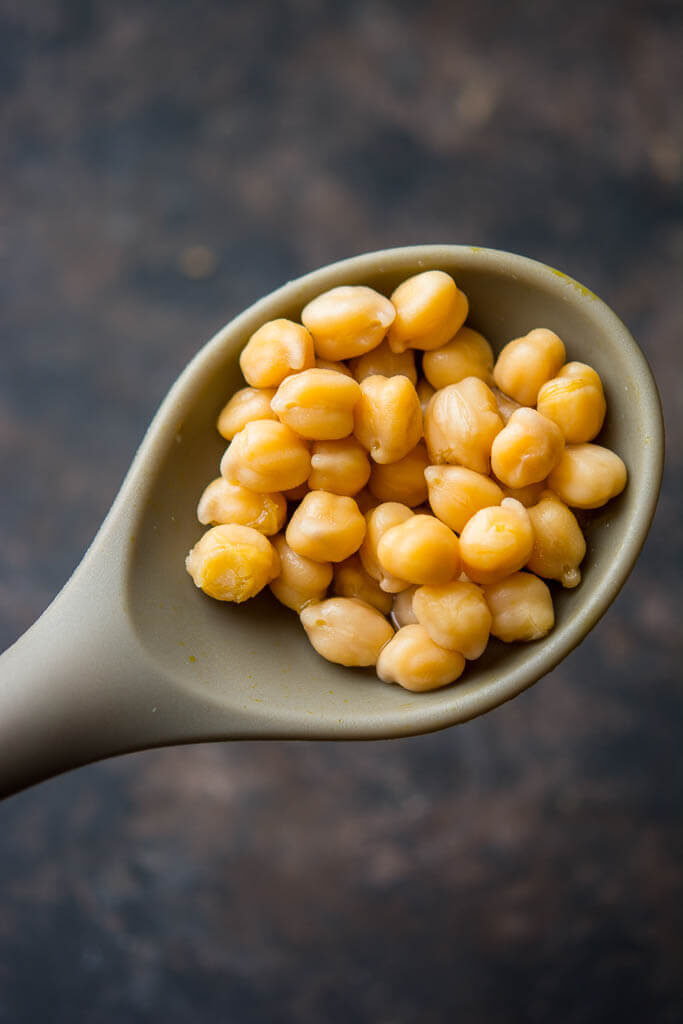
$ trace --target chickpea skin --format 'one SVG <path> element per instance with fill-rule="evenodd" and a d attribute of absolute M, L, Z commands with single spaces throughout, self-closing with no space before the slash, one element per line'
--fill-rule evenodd
<path fill-rule="evenodd" d="M 506 643 L 518 641 L 528 642 L 543 638 L 554 627 L 554 611 L 550 592 L 546 584 L 536 576 L 527 572 L 517 572 L 496 583 L 484 586 L 484 592 L 492 617 L 491 634 Z"/>
<path fill-rule="evenodd" d="M 422 436 L 422 415 L 419 400 L 413 384 L 404 376 L 386 377 L 375 375 L 364 379 L 359 386 L 361 394 L 354 410 L 354 434 L 369 453 L 374 462 L 383 464 L 395 462 L 407 455 L 418 443 Z"/>
<path fill-rule="evenodd" d="M 312 337 L 305 327 L 288 319 L 276 319 L 265 324 L 252 335 L 242 351 L 239 362 L 243 374 L 249 385 L 258 388 L 277 388 L 287 375 L 313 367 L 315 357 Z"/>
<path fill-rule="evenodd" d="M 548 478 L 548 487 L 553 491 L 570 507 L 585 509 L 591 509 L 601 507 L 622 492 L 627 482 L 627 471 L 625 465 L 619 456 L 609 449 L 590 443 L 566 446 L 559 463 Z"/>
<path fill-rule="evenodd" d="M 593 368 L 580 362 L 570 362 L 563 366 L 556 376 L 542 385 L 538 394 L 537 407 L 539 412 L 557 424 L 567 443 L 573 444 L 591 442 L 602 428 L 606 411 L 606 403 L 601 379 Z"/>
<path fill-rule="evenodd" d="M 208 530 L 193 547 L 186 558 L 186 568 L 197 587 L 216 600 L 241 603 L 256 595 L 278 574 L 280 567 L 277 552 L 269 540 L 255 529 L 237 524 L 217 525 Z"/>
<path fill-rule="evenodd" d="M 336 597 L 308 605 L 301 611 L 300 620 L 312 645 L 321 656 L 332 662 L 349 667 L 359 667 L 375 665 L 383 648 L 393 636 L 393 629 L 387 620 L 377 609 L 363 601 L 355 598 Z"/>
<path fill-rule="evenodd" d="M 467 297 L 458 288 L 452 277 L 443 271 L 431 270 L 412 276 L 400 284 L 392 294 L 391 299 L 396 311 L 396 317 L 389 331 L 388 342 L 393 351 L 399 353 L 411 348 L 427 351 L 438 348 L 455 335 L 465 322 L 469 308 Z"/>
<path fill-rule="evenodd" d="M 563 342 L 554 332 L 544 328 L 536 328 L 524 336 L 508 342 L 501 351 L 494 367 L 493 374 L 495 383 L 501 391 L 524 406 L 535 406 L 539 390 L 544 383 L 556 375 L 565 362 L 566 354 Z"/>
<path fill-rule="evenodd" d="M 341 562 L 358 550 L 366 534 L 366 522 L 353 498 L 322 491 L 309 491 L 293 513 L 285 532 L 286 541 L 296 553 L 316 561 Z"/>
<path fill-rule="evenodd" d="M 557 580 L 566 588 L 576 587 L 581 582 L 581 573 L 578 567 L 586 554 L 586 542 L 578 523 L 572 512 L 552 491 L 545 490 L 537 504 L 530 507 L 528 511 L 534 531 L 534 543 L 531 555 L 527 563 L 527 568 L 536 575 L 549 579 Z"/>
<path fill-rule="evenodd" d="M 482 509 L 473 515 L 465 525 L 460 537 L 460 549 L 463 570 L 471 581 L 482 584 L 494 583 L 519 570 L 526 564 L 532 552 L 534 536 L 530 518 L 527 509 L 514 499 L 505 498 L 500 506 Z"/>
<path fill-rule="evenodd" d="M 301 314 L 302 321 L 313 337 L 316 355 L 326 360 L 337 361 L 358 357 L 375 348 L 380 344 L 395 319 L 395 309 L 387 298 L 371 288 L 364 286 L 338 286 L 320 295 L 306 305 Z"/>
<path fill-rule="evenodd" d="M 377 547 L 377 557 L 384 570 L 390 574 L 414 584 L 437 584 L 449 582 L 461 571 L 458 539 L 452 531 L 434 516 L 421 514 L 413 516 L 383 533 Z"/>
<path fill-rule="evenodd" d="M 491 385 L 494 360 L 492 348 L 484 336 L 471 328 L 463 326 L 453 338 L 440 348 L 425 353 L 422 364 L 423 372 L 429 383 L 437 389 L 456 383 L 468 377 L 477 377 Z"/>
<path fill-rule="evenodd" d="M 393 600 L 390 619 L 395 628 L 399 629 L 404 626 L 410 624 L 414 624 L 418 622 L 413 606 L 413 598 L 418 588 L 416 585 L 410 587 L 393 596 Z"/>
<path fill-rule="evenodd" d="M 489 387 L 478 378 L 470 377 L 437 391 L 428 406 L 424 421 L 425 438 L 431 462 L 435 464 L 449 463 L 462 465 L 476 472 L 486 475 L 490 472 L 490 453 L 493 440 L 503 427 L 495 399 Z"/>
<path fill-rule="evenodd" d="M 520 488 L 544 480 L 560 461 L 564 448 L 564 437 L 556 424 L 531 408 L 523 407 L 514 412 L 508 422 L 493 440 L 491 451 L 491 468 L 496 477 L 509 487 Z"/>
<path fill-rule="evenodd" d="M 389 683 L 397 683 L 405 689 L 415 692 L 422 692 L 437 689 L 450 684 L 458 679 L 465 667 L 465 660 L 461 652 L 447 650 L 436 645 L 425 628 L 419 624 L 409 624 L 400 629 L 380 652 L 377 663 L 377 675 L 383 681 Z"/>

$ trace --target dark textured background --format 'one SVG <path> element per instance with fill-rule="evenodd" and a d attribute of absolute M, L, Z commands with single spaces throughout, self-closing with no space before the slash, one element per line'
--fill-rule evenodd
<path fill-rule="evenodd" d="M 342 2 L 225 3 L 4 0 L 0 4 L 0 326 L 0 647 L 8 645 L 41 612 L 75 566 L 105 513 L 148 421 L 170 383 L 199 345 L 240 308 L 298 273 L 354 252 L 409 242 L 468 242 L 512 249 L 547 261 L 584 281 L 617 310 L 640 340 L 660 383 L 669 432 L 668 470 L 654 530 L 627 587 L 590 639 L 538 686 L 482 720 L 437 735 L 379 744 L 219 745 L 150 752 L 89 767 L 26 792 L 0 806 L 0 1024 L 150 1022 L 438 1024 L 442 1022 L 679 1022 L 683 1016 L 683 912 L 681 802 L 681 354 L 683 231 L 681 196 L 681 5 L 667 0 L 577 0 L 572 3 Z"/>

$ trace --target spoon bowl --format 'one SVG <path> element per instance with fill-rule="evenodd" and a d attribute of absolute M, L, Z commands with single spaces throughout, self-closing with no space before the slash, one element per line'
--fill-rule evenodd
<path fill-rule="evenodd" d="M 107 518 L 72 578 L 38 622 L 0 658 L 0 793 L 8 794 L 66 769 L 115 754 L 161 745 L 236 738 L 367 739 L 404 736 L 439 729 L 474 717 L 510 699 L 546 674 L 582 640 L 615 598 L 640 552 L 655 510 L 663 465 L 663 427 L 657 390 L 644 356 L 623 324 L 599 298 L 563 273 L 521 256 L 467 246 L 430 245 L 366 254 L 325 267 L 285 285 L 238 316 L 199 351 L 169 392 L 152 423 Z M 403 278 L 432 267 L 450 272 L 470 299 L 469 324 L 484 333 L 497 353 L 508 340 L 543 325 L 562 336 L 570 359 L 591 363 L 603 378 L 607 400 L 607 420 L 598 440 L 621 455 L 630 471 L 627 490 L 588 520 L 582 584 L 572 591 L 552 585 L 557 625 L 547 637 L 532 644 L 504 645 L 494 640 L 456 685 L 417 695 L 378 682 L 373 670 L 350 670 L 322 660 L 309 644 L 295 614 L 277 603 L 268 591 L 241 606 L 214 602 L 194 587 L 184 568 L 184 555 L 203 532 L 195 517 L 196 502 L 206 483 L 217 474 L 224 443 L 214 429 L 218 411 L 242 382 L 238 362 L 240 350 L 256 328 L 275 317 L 299 318 L 302 307 L 317 294 L 339 284 L 367 284 L 388 295 Z"/>

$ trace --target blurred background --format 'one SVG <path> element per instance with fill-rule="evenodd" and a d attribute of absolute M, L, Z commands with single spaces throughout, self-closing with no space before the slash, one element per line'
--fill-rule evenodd
<path fill-rule="evenodd" d="M 0 0 L 0 649 L 10 644 L 45 608 L 87 548 L 164 393 L 197 348 L 238 311 L 279 284 L 319 265 L 363 251 L 405 243 L 463 242 L 509 249 L 547 262 L 580 279 L 612 305 L 640 341 L 659 382 L 668 426 L 668 466 L 657 518 L 641 559 L 621 596 L 583 646 L 533 689 L 482 719 L 440 734 L 384 743 L 221 745 L 154 751 L 91 766 L 37 787 L 0 805 L 0 1023 L 167 1022 L 440 1024 L 444 1022 L 677 1022 L 683 1019 L 683 830 L 681 826 L 681 470 L 683 205 L 681 191 L 682 6 L 674 0 L 477 1 L 303 0 L 231 2 Z"/>

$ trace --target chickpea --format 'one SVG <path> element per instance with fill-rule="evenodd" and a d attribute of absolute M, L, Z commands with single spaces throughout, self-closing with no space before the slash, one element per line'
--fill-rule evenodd
<path fill-rule="evenodd" d="M 534 544 L 527 566 L 530 571 L 541 577 L 558 580 L 566 588 L 576 587 L 582 578 L 578 567 L 586 554 L 586 542 L 578 523 L 572 512 L 552 491 L 545 490 L 538 503 L 528 509 L 534 532 Z"/>
<path fill-rule="evenodd" d="M 315 367 L 321 369 L 325 369 L 341 373 L 348 377 L 352 377 L 353 375 L 345 363 L 341 361 L 334 361 L 317 358 L 315 360 Z"/>
<path fill-rule="evenodd" d="M 393 596 L 393 603 L 390 618 L 393 625 L 397 629 L 409 624 L 414 624 L 418 622 L 413 606 L 413 597 L 419 587 L 413 585 Z"/>
<path fill-rule="evenodd" d="M 240 603 L 254 596 L 278 574 L 280 568 L 278 554 L 268 539 L 261 533 L 250 527 L 237 524 L 223 524 L 209 529 L 192 548 L 186 559 L 186 568 L 197 587 L 216 600 Z"/>
<path fill-rule="evenodd" d="M 415 515 L 384 532 L 377 545 L 377 554 L 380 564 L 387 573 L 415 584 L 436 584 L 450 582 L 460 571 L 459 543 L 456 535 L 436 517 L 429 515 Z"/>
<path fill-rule="evenodd" d="M 400 353 L 394 353 L 385 338 L 380 345 L 369 352 L 350 361 L 350 369 L 355 379 L 360 382 L 367 377 L 379 375 L 386 377 L 401 375 L 408 377 L 413 385 L 417 385 L 417 374 L 413 350 L 407 350 Z"/>
<path fill-rule="evenodd" d="M 471 377 L 437 391 L 428 407 L 424 423 L 425 438 L 431 462 L 435 464 L 447 463 L 460 464 L 486 476 L 490 470 L 490 453 L 492 442 L 503 426 L 493 394 L 486 384 L 478 378 Z"/>
<path fill-rule="evenodd" d="M 544 637 L 554 627 L 554 611 L 550 592 L 546 584 L 535 575 L 525 572 L 517 572 L 498 582 L 484 586 L 484 592 L 492 617 L 491 634 L 504 642 L 531 641 Z"/>
<path fill-rule="evenodd" d="M 353 498 L 322 491 L 310 491 L 295 510 L 286 529 L 285 537 L 288 544 L 296 553 L 316 561 L 340 562 L 352 555 L 360 546 L 366 534 L 366 523 Z"/>
<path fill-rule="evenodd" d="M 534 535 L 528 512 L 521 503 L 506 497 L 499 506 L 483 509 L 475 513 L 464 526 L 460 538 L 460 549 L 463 570 L 473 582 L 484 584 L 494 583 L 519 570 L 526 564 L 532 552 Z"/>
<path fill-rule="evenodd" d="M 279 556 L 280 562 L 280 573 L 270 584 L 270 590 L 279 602 L 298 613 L 309 603 L 322 600 L 333 578 L 333 568 L 331 563 L 315 561 L 298 554 L 288 545 L 283 535 L 277 535 L 272 542 Z"/>
<path fill-rule="evenodd" d="M 440 586 L 423 586 L 418 588 L 413 599 L 413 610 L 420 624 L 424 626 L 433 641 L 445 649 L 458 651 L 468 660 L 473 660 L 481 656 L 488 643 L 492 618 L 481 588 L 473 583 L 456 580 Z"/>
<path fill-rule="evenodd" d="M 557 424 L 567 442 L 575 444 L 588 442 L 597 436 L 603 424 L 606 411 L 606 403 L 601 379 L 593 368 L 580 362 L 570 362 L 563 366 L 555 377 L 543 384 L 538 393 L 537 407 L 539 412 Z"/>
<path fill-rule="evenodd" d="M 360 356 L 378 346 L 393 323 L 396 315 L 392 303 L 377 291 L 365 286 L 339 286 L 318 296 L 306 305 L 301 316 L 303 322 L 313 336 L 316 355 L 326 360 L 337 361 Z"/>
<path fill-rule="evenodd" d="M 394 352 L 399 353 L 409 348 L 428 350 L 439 348 L 457 333 L 465 321 L 468 311 L 468 299 L 459 289 L 451 276 L 437 269 L 412 276 L 400 284 L 392 294 L 391 299 L 396 311 L 396 316 L 388 335 L 389 344 Z"/>
<path fill-rule="evenodd" d="M 428 381 L 434 388 L 439 389 L 469 377 L 478 377 L 488 384 L 492 383 L 492 373 L 494 361 L 493 352 L 489 343 L 483 335 L 464 325 L 453 338 L 439 348 L 425 353 L 422 364 L 423 372 Z"/>
<path fill-rule="evenodd" d="M 465 660 L 460 652 L 442 648 L 435 644 L 424 627 L 419 624 L 409 624 L 398 630 L 382 650 L 377 660 L 377 675 L 383 681 L 389 683 L 397 683 L 406 689 L 415 692 L 421 692 L 436 689 L 450 684 L 459 678 L 465 668 Z"/>
<path fill-rule="evenodd" d="M 349 436 L 339 440 L 321 441 L 314 442 L 311 449 L 311 459 L 312 471 L 307 484 L 311 490 L 322 490 L 342 495 L 353 496 L 363 489 L 367 483 L 371 472 L 370 462 L 364 449 L 355 437 Z"/>
<path fill-rule="evenodd" d="M 391 611 L 393 600 L 391 595 L 381 590 L 378 583 L 367 574 L 358 555 L 354 555 L 335 566 L 333 590 L 335 595 L 342 597 L 357 598 L 374 607 L 383 614 L 387 615 Z"/>
<path fill-rule="evenodd" d="M 389 593 L 397 593 L 410 586 L 409 582 L 394 576 L 387 572 L 381 564 L 378 557 L 378 546 L 382 536 L 388 529 L 405 521 L 413 516 L 412 510 L 403 504 L 395 502 L 385 502 L 367 512 L 365 516 L 367 527 L 365 539 L 359 550 L 359 556 L 366 571 L 372 578 L 378 581 L 382 590 Z"/>
<path fill-rule="evenodd" d="M 281 493 L 256 493 L 236 483 L 231 483 L 220 477 L 208 484 L 198 502 L 197 513 L 198 521 L 204 525 L 217 525 L 233 523 L 251 527 L 266 535 L 275 534 L 283 527 L 287 512 L 287 502 Z"/>
<path fill-rule="evenodd" d="M 532 408 L 522 407 L 513 413 L 508 422 L 493 440 L 491 451 L 491 467 L 496 477 L 506 485 L 517 488 L 524 487 L 544 480 L 559 462 L 564 449 L 564 438 L 558 426 Z"/>
<path fill-rule="evenodd" d="M 427 487 L 424 474 L 429 461 L 425 445 L 421 442 L 400 460 L 387 464 L 373 464 L 368 486 L 371 493 L 381 501 L 396 501 L 412 507 L 425 503 L 427 497 Z"/>
<path fill-rule="evenodd" d="M 222 409 L 217 421 L 217 430 L 225 439 L 230 440 L 250 421 L 261 419 L 277 419 L 276 414 L 272 411 L 270 403 L 275 394 L 275 389 L 246 387 L 237 391 Z"/>
<path fill-rule="evenodd" d="M 505 425 L 508 422 L 511 416 L 517 409 L 521 408 L 520 404 L 505 394 L 497 386 L 492 386 L 491 389 L 497 403 L 499 414 Z"/>
<path fill-rule="evenodd" d="M 286 378 L 279 387 L 271 403 L 271 407 L 280 420 L 301 436 L 310 440 L 331 440 L 345 438 L 352 432 L 354 423 L 353 410 L 360 397 L 360 388 L 356 381 L 334 371 L 313 368 Z"/>
<path fill-rule="evenodd" d="M 591 509 L 601 507 L 623 490 L 627 480 L 627 470 L 621 458 L 611 450 L 591 443 L 566 446 L 560 461 L 548 478 L 548 487 L 553 491 L 569 506 L 584 509 Z"/>
<path fill-rule="evenodd" d="M 393 636 L 393 629 L 383 615 L 375 608 L 363 601 L 355 598 L 336 597 L 309 605 L 302 610 L 300 619 L 312 645 L 320 655 L 330 661 L 349 667 L 375 665 L 382 649 Z"/>
<path fill-rule="evenodd" d="M 302 325 L 286 319 L 276 319 L 265 324 L 252 335 L 242 351 L 239 361 L 243 375 L 251 386 L 261 388 L 276 388 L 289 374 L 307 369 L 314 365 L 314 355 L 313 340 L 310 334 Z"/>
<path fill-rule="evenodd" d="M 414 448 L 422 437 L 422 415 L 418 397 L 413 385 L 407 377 L 402 376 L 386 377 L 375 375 L 364 379 L 359 386 L 361 395 L 354 411 L 354 432 L 359 441 L 369 452 L 375 462 L 384 464 L 398 461 Z"/>
<path fill-rule="evenodd" d="M 263 492 L 285 491 L 298 486 L 307 480 L 311 466 L 309 449 L 305 442 L 285 424 L 269 420 L 257 420 L 250 422 L 236 434 L 222 458 L 220 468 L 221 475 L 230 482 L 237 482 L 254 491 Z"/>
<path fill-rule="evenodd" d="M 513 498 L 528 508 L 536 504 L 540 499 L 541 495 L 547 488 L 547 481 L 543 480 L 538 482 L 521 487 L 515 488 L 508 486 L 497 480 L 495 482 L 499 484 L 504 496 Z"/>
<path fill-rule="evenodd" d="M 423 417 L 431 399 L 436 392 L 434 387 L 429 382 L 423 378 L 420 378 L 416 386 L 416 390 L 419 398 Z"/>
<path fill-rule="evenodd" d="M 544 328 L 536 328 L 524 336 L 508 342 L 501 351 L 494 367 L 493 375 L 496 385 L 506 394 L 524 406 L 535 406 L 539 390 L 542 385 L 556 375 L 565 361 L 566 355 L 564 344 L 554 332 Z"/>
<path fill-rule="evenodd" d="M 504 496 L 503 491 L 491 478 L 461 466 L 436 465 L 428 467 L 425 471 L 425 477 L 428 489 L 431 508 L 438 518 L 457 533 L 461 533 L 467 521 L 481 509 L 501 504 Z"/>

